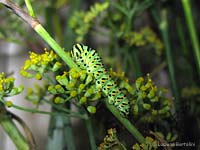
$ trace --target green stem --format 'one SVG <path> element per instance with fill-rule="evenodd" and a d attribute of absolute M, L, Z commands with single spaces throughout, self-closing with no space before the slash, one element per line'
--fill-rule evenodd
<path fill-rule="evenodd" d="M 17 127 L 12 120 L 12 118 L 7 114 L 5 109 L 2 105 L 1 103 L 0 106 L 1 104 L 0 109 L 0 124 L 4 130 L 9 136 L 12 140 L 16 146 L 17 149 L 20 150 L 29 150 L 29 146 L 27 142 L 24 138 L 22 134 L 20 132 Z"/>
<path fill-rule="evenodd" d="M 63 116 L 51 116 L 50 123 L 49 122 L 48 137 L 48 144 L 47 142 L 46 150 L 63 150 L 65 141 L 64 142 L 63 133 L 64 124 L 63 121 Z"/>
<path fill-rule="evenodd" d="M 12 117 L 12 119 L 18 122 L 23 129 L 24 130 L 24 134 L 26 138 L 28 145 L 29 143 L 29 148 L 32 150 L 36 150 L 36 143 L 33 135 L 29 128 L 26 124 L 21 118 L 14 114 L 10 112 L 7 113 Z"/>
<path fill-rule="evenodd" d="M 162 37 L 165 47 L 165 52 L 168 65 L 170 79 L 171 81 L 172 90 L 176 100 L 175 102 L 175 106 L 177 110 L 179 110 L 180 104 L 179 98 L 179 94 L 176 81 L 175 77 L 175 73 L 174 64 L 171 52 L 172 51 L 170 45 L 169 35 L 168 28 L 167 13 L 168 12 L 164 10 L 163 12 L 162 10 L 162 15 L 161 19 L 162 19 L 159 25 Z"/>
<path fill-rule="evenodd" d="M 189 30 L 190 38 L 192 43 L 194 55 L 196 60 L 197 66 L 197 70 L 200 76 L 200 53 L 199 42 L 196 30 L 194 24 L 193 17 L 190 4 L 190 0 L 182 0 L 182 2 L 181 0 L 184 11 L 187 23 L 188 28 Z"/>
<path fill-rule="evenodd" d="M 145 138 L 143 136 L 131 122 L 126 118 L 121 116 L 121 115 L 118 110 L 119 109 L 116 109 L 114 105 L 110 105 L 106 99 L 105 101 L 104 101 L 107 107 L 113 114 L 124 126 L 135 138 L 138 142 L 143 143 L 145 142 Z"/>
<path fill-rule="evenodd" d="M 90 144 L 91 146 L 91 150 L 97 150 L 96 142 L 95 141 L 95 137 L 93 131 L 91 119 L 90 117 L 88 120 L 84 120 L 88 133 L 89 137 Z"/>
<path fill-rule="evenodd" d="M 0 123 L 5 132 L 7 133 L 14 143 L 16 145 L 17 149 L 22 150 L 29 150 L 29 148 L 28 144 L 25 140 L 23 136 L 18 129 L 14 123 L 11 119 L 12 118 L 6 117 L 8 118 L 4 117 L 6 118 L 0 120 Z"/>
<path fill-rule="evenodd" d="M 131 54 L 133 55 L 128 54 L 129 60 L 129 61 L 132 65 L 134 68 L 134 73 L 136 77 L 137 78 L 141 76 L 142 76 L 141 68 L 139 59 L 137 51 L 137 49 L 134 49 L 132 53 Z"/>
<path fill-rule="evenodd" d="M 186 37 L 184 33 L 183 26 L 183 25 L 180 20 L 180 18 L 176 19 L 177 26 L 176 27 L 179 39 L 180 39 L 181 48 L 184 56 L 187 57 L 188 56 L 187 43 L 186 45 L 187 41 L 186 43 Z"/>
<path fill-rule="evenodd" d="M 59 16 L 59 15 L 56 9 L 54 11 L 53 17 L 52 15 L 54 22 L 53 20 L 54 29 L 56 37 L 57 38 L 59 43 L 62 45 L 64 44 L 63 35 L 62 27 L 61 26 L 61 22 Z"/>
<path fill-rule="evenodd" d="M 72 112 L 74 113 L 71 112 L 70 114 L 62 113 L 58 112 L 60 113 L 55 113 L 51 112 L 38 110 L 34 109 L 27 108 L 16 105 L 13 104 L 12 106 L 13 108 L 28 112 L 34 113 L 38 113 L 46 115 L 62 115 L 70 117 L 75 117 L 83 119 L 89 119 L 85 116 L 77 113 Z"/>
<path fill-rule="evenodd" d="M 64 139 L 66 140 L 65 144 L 66 142 L 66 146 L 68 150 L 75 150 L 76 149 L 76 145 L 75 145 L 73 133 L 72 126 L 70 120 L 70 118 L 69 117 L 65 117 L 64 120 L 64 134 L 65 138 Z"/>
<path fill-rule="evenodd" d="M 76 148 L 75 142 L 74 139 L 73 130 L 70 118 L 68 117 L 66 117 L 64 118 L 63 119 L 64 126 L 63 133 L 64 131 L 63 135 L 64 133 L 64 138 L 66 142 L 64 143 L 64 147 L 68 147 L 66 148 L 70 150 L 75 150 Z M 64 107 L 67 107 L 65 108 L 70 109 L 70 103 L 66 103 Z"/>
<path fill-rule="evenodd" d="M 74 43 L 76 36 L 72 29 L 68 27 L 70 26 L 66 25 L 65 26 L 63 36 L 65 37 L 65 41 L 66 41 L 68 42 L 64 42 L 64 46 L 66 49 L 70 49 L 71 47 Z M 68 11 L 68 15 L 66 15 L 66 19 L 68 20 L 71 16 L 71 14 L 72 14 L 80 9 L 81 3 L 84 3 L 84 1 L 80 0 L 73 0 L 73 4 L 72 2 Z"/>
<path fill-rule="evenodd" d="M 29 15 L 33 17 L 34 18 L 36 18 L 35 14 L 32 7 L 30 0 L 25 0 L 25 4 L 26 4 Z"/>
<path fill-rule="evenodd" d="M 73 68 L 77 70 L 78 71 L 80 71 L 80 69 L 72 59 L 69 55 L 69 54 L 65 52 L 63 48 L 61 48 L 58 44 L 49 34 L 44 28 L 36 19 L 32 17 L 24 11 L 19 7 L 12 2 L 8 0 L 0 0 L 0 3 L 4 4 L 7 8 L 11 9 L 13 12 L 14 13 L 20 17 L 30 25 L 39 35 L 44 41 L 50 45 L 50 46 L 64 62 L 71 68 Z"/>
<path fill-rule="evenodd" d="M 53 49 L 63 60 L 70 68 L 74 68 L 79 71 L 80 71 L 80 67 L 79 69 L 78 67 L 71 58 L 68 53 L 65 52 L 58 44 L 49 34 L 43 27 L 41 24 L 37 24 L 34 28 L 35 31 L 50 45 Z"/>
<path fill-rule="evenodd" d="M 192 85 L 196 85 L 196 81 L 194 79 L 194 69 L 193 71 L 194 67 L 191 64 L 189 60 L 192 60 L 188 58 L 190 58 L 190 56 L 187 45 L 186 38 L 187 38 L 185 34 L 184 35 L 183 25 L 179 17 L 176 21 L 177 23 L 177 28 L 176 28 L 178 33 L 178 37 L 180 42 L 180 46 L 182 46 L 180 48 L 182 52 L 183 58 L 184 56 L 186 63 L 187 61 L 188 67 L 184 67 L 188 69 L 185 70 L 185 72 L 190 72 L 192 78 L 191 78 L 192 80 L 191 81 Z"/>
<path fill-rule="evenodd" d="M 75 150 L 75 145 L 73 137 L 73 133 L 70 121 L 70 118 L 65 116 L 51 116 L 48 133 L 49 133 L 48 138 L 47 150 L 62 150 L 64 147 L 70 150 Z M 53 108 L 52 111 L 55 112 L 60 113 L 60 110 L 58 109 Z"/>
<path fill-rule="evenodd" d="M 63 112 L 68 113 L 74 113 L 72 111 L 66 108 L 61 107 L 61 106 L 50 101 L 46 99 L 43 99 L 43 101 L 50 105 L 54 108 Z"/>

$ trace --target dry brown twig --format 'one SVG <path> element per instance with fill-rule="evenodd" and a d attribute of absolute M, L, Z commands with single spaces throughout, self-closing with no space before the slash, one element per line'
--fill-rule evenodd
<path fill-rule="evenodd" d="M 0 4 L 1 3 L 8 8 L 15 14 L 21 18 L 26 22 L 33 28 L 34 28 L 38 25 L 40 24 L 38 20 L 32 17 L 26 12 L 19 7 L 15 4 L 9 0 L 0 0 Z"/>

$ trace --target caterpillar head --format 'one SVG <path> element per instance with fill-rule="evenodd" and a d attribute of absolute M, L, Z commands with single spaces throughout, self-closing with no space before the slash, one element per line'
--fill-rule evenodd
<path fill-rule="evenodd" d="M 76 60 L 80 58 L 82 53 L 83 53 L 84 49 L 83 51 L 83 45 L 79 44 L 77 44 L 73 46 L 71 53 L 72 57 Z"/>

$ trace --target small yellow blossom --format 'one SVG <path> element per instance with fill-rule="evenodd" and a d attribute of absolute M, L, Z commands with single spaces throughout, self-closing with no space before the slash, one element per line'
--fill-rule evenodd
<path fill-rule="evenodd" d="M 10 101 L 6 101 L 6 106 L 8 107 L 12 107 L 13 103 Z"/>

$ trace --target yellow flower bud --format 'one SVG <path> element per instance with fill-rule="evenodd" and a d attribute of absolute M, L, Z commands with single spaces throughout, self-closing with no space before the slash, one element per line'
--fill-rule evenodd
<path fill-rule="evenodd" d="M 42 79 L 42 75 L 40 73 L 36 73 L 35 76 L 35 77 L 37 80 L 41 80 Z"/>
<path fill-rule="evenodd" d="M 75 97 L 77 95 L 77 91 L 74 90 L 70 92 L 70 97 Z"/>
<path fill-rule="evenodd" d="M 87 108 L 88 112 L 92 114 L 96 113 L 96 107 L 92 106 L 88 106 Z"/>
<path fill-rule="evenodd" d="M 8 107 L 12 107 L 13 103 L 10 101 L 6 101 L 6 106 Z"/>
<path fill-rule="evenodd" d="M 81 104 L 82 104 L 86 103 L 87 99 L 84 95 L 82 98 L 81 96 L 80 103 Z"/>
<path fill-rule="evenodd" d="M 59 97 L 56 97 L 54 100 L 54 101 L 56 104 L 61 103 L 63 102 L 63 98 Z"/>

